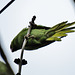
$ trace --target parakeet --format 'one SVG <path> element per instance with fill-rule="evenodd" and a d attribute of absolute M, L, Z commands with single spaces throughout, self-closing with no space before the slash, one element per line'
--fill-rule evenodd
<path fill-rule="evenodd" d="M 28 39 L 27 44 L 26 42 L 25 50 L 35 50 L 39 48 L 43 47 L 56 41 L 61 41 L 61 37 L 62 38 L 67 36 L 67 33 L 74 32 L 75 32 L 75 30 L 72 29 L 75 29 L 75 26 L 72 27 L 73 24 L 74 26 L 75 22 L 70 23 L 66 23 L 69 21 L 64 21 L 66 22 L 62 22 L 52 27 L 46 27 L 41 25 L 37 25 L 33 26 L 31 31 L 30 36 L 32 36 L 32 37 Z M 24 40 L 24 36 L 27 34 L 28 28 L 25 28 L 20 32 L 19 33 L 12 41 L 10 47 L 12 51 L 13 52 L 18 50 L 22 48 L 22 45 Z"/>

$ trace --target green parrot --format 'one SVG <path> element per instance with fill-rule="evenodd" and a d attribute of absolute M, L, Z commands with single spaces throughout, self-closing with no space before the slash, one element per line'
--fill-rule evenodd
<path fill-rule="evenodd" d="M 69 21 L 64 21 L 66 22 L 62 22 L 52 27 L 46 27 L 41 25 L 37 25 L 33 26 L 30 34 L 31 38 L 29 38 L 26 44 L 25 49 L 26 50 L 35 50 L 39 48 L 43 47 L 52 43 L 56 41 L 61 41 L 61 37 L 62 38 L 67 36 L 67 33 L 74 32 L 75 32 L 75 30 L 72 29 L 75 29 L 75 26 L 72 27 L 73 24 L 74 26 L 75 22 L 70 23 L 66 23 Z M 10 47 L 12 51 L 13 52 L 18 50 L 22 48 L 22 45 L 24 40 L 24 36 L 27 34 L 28 28 L 25 28 L 20 32 L 19 33 L 12 41 Z"/>

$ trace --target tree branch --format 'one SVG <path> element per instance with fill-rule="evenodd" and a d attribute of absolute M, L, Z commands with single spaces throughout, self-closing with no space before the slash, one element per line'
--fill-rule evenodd
<path fill-rule="evenodd" d="M 36 25 L 34 23 L 34 22 L 36 18 L 36 16 L 33 16 L 32 20 L 31 21 L 30 23 L 29 21 L 30 24 L 27 34 L 25 37 L 22 47 L 21 55 L 20 58 L 19 69 L 17 75 L 21 75 L 22 62 L 23 55 L 24 51 L 24 49 L 28 40 L 28 38 L 31 32 L 32 26 Z"/>

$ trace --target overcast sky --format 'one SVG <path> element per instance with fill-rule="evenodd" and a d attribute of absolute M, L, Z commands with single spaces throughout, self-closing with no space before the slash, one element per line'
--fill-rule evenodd
<path fill-rule="evenodd" d="M 43 26 L 48 26 L 50 27 L 55 25 L 63 21 L 66 21 L 71 22 L 75 21 L 75 13 L 74 6 L 71 1 L 72 0 L 16 0 L 1 14 L 0 15 L 0 38 L 1 44 L 5 51 L 7 57 L 15 73 L 17 73 L 18 69 L 18 66 L 13 62 L 15 58 L 19 58 L 20 56 L 20 50 L 16 52 L 12 53 L 10 49 L 10 44 L 12 40 L 17 34 L 21 30 L 29 25 L 29 21 L 31 21 L 32 16 L 35 15 L 36 15 L 36 19 L 35 23 L 38 24 L 45 25 Z M 75 75 L 75 33 L 69 33 L 67 37 L 63 38 L 61 42 L 56 42 L 52 44 L 39 49 L 34 51 L 25 51 L 24 53 L 24 57 L 28 62 L 28 64 L 24 66 L 23 65 L 22 71 L 22 75 L 54 75 Z M 7 3 L 9 2 L 11 0 L 7 0 L 7 2 L 6 1 L 6 0 L 0 0 L 0 9 Z M 1 61 L 1 56 L 0 59 Z"/>

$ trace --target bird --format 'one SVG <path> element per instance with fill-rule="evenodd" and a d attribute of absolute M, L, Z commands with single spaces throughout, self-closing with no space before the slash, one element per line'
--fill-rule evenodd
<path fill-rule="evenodd" d="M 67 36 L 67 33 L 75 32 L 74 28 L 75 30 L 75 26 L 71 26 L 74 25 L 75 25 L 75 21 L 70 23 L 67 22 L 69 21 L 64 21 L 62 22 L 61 22 L 57 24 L 52 27 L 48 27 L 41 25 L 34 25 L 31 30 L 31 33 L 29 34 L 30 38 L 28 38 L 28 40 L 24 49 L 27 50 L 31 51 L 32 50 L 36 50 L 42 47 L 46 46 L 55 42 L 56 41 L 62 41 L 62 38 Z M 27 34 L 28 28 L 25 28 L 21 30 L 14 38 L 11 42 L 10 47 L 12 52 L 14 52 L 21 49 L 22 47 L 23 42 L 25 38 L 24 38 Z"/>

